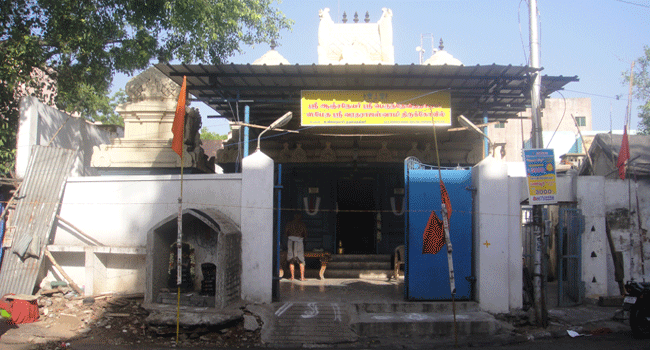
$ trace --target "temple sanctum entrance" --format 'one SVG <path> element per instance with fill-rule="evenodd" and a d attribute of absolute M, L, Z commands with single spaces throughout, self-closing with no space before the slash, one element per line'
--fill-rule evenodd
<path fill-rule="evenodd" d="M 363 164 L 357 167 L 338 164 L 288 164 L 276 164 L 276 196 L 275 227 L 281 250 L 286 250 L 286 238 L 284 232 L 287 223 L 292 220 L 295 213 L 300 213 L 308 231 L 307 237 L 304 242 L 305 251 L 328 252 L 333 255 L 346 254 L 366 255 L 371 254 L 392 254 L 396 247 L 404 244 L 404 180 L 402 164 Z"/>
<path fill-rule="evenodd" d="M 343 178 L 338 181 L 337 190 L 337 194 L 338 212 L 336 216 L 337 242 L 340 242 L 346 254 L 373 254 L 377 253 L 377 230 L 376 226 L 377 208 L 377 202 L 375 197 L 376 185 L 376 180 L 372 178 L 356 179 Z"/>

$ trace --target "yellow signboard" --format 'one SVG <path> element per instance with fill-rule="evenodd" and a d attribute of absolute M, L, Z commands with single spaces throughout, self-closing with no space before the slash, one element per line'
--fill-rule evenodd
<path fill-rule="evenodd" d="M 306 126 L 354 126 L 362 125 L 366 126 L 415 125 L 451 125 L 451 110 L 450 93 L 446 91 L 435 92 L 423 91 L 364 90 L 322 91 L 309 90 L 302 91 L 301 106 L 301 125 Z"/>

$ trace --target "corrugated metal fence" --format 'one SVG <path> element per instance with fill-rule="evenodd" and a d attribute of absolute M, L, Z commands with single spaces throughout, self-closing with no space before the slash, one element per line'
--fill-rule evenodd
<path fill-rule="evenodd" d="M 11 241 L 11 249 L 7 249 L 0 270 L 0 296 L 8 293 L 23 294 L 32 294 L 41 266 L 44 248 L 49 238 L 67 178 L 74 160 L 74 151 L 65 149 L 40 146 L 32 146 L 30 159 L 25 177 L 19 191 L 15 196 L 16 208 L 9 226 L 13 228 L 13 239 L 4 241 Z"/>

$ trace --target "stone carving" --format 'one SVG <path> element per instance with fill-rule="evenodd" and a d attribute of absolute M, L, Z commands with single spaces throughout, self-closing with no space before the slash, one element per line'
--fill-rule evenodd
<path fill-rule="evenodd" d="M 125 89 L 128 102 L 136 102 L 144 100 L 149 100 L 168 99 L 177 100 L 180 92 L 180 86 L 166 76 L 155 67 L 151 67 L 127 82 Z"/>
<path fill-rule="evenodd" d="M 382 143 L 382 147 L 378 152 L 376 159 L 376 161 L 381 162 L 391 162 L 393 161 L 393 157 L 391 152 L 387 147 L 388 142 L 387 141 L 383 141 Z"/>
<path fill-rule="evenodd" d="M 279 160 L 278 158 L 279 163 L 285 163 L 290 161 L 291 159 L 291 152 L 289 149 L 289 143 L 285 142 L 283 145 L 283 150 L 281 150 L 279 156 Z"/>
<path fill-rule="evenodd" d="M 431 149 L 431 145 L 432 144 L 428 143 L 425 146 L 425 150 L 421 153 L 422 158 L 421 158 L 423 162 L 427 164 L 432 164 L 435 160 L 436 162 L 435 155 L 435 151 Z"/>
<path fill-rule="evenodd" d="M 327 141 L 329 142 L 326 142 L 326 148 L 321 151 L 320 160 L 320 161 L 325 162 L 335 162 L 337 158 L 335 153 L 331 148 L 331 142 Z"/>
<path fill-rule="evenodd" d="M 296 148 L 292 153 L 291 158 L 291 162 L 306 162 L 307 160 L 306 152 L 302 147 L 301 143 L 297 143 L 297 147 Z"/>
<path fill-rule="evenodd" d="M 415 157 L 419 159 L 422 159 L 421 153 L 417 148 L 418 143 L 416 142 L 412 142 L 412 147 L 408 152 L 406 156 L 408 157 L 411 156 Z"/>

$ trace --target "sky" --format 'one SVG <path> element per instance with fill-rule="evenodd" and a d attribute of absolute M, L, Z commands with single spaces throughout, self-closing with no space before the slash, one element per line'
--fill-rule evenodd
<path fill-rule="evenodd" d="M 275 6 L 295 22 L 291 31 L 283 31 L 276 50 L 292 64 L 317 64 L 319 9 L 329 8 L 332 19 L 339 24 L 345 11 L 350 21 L 356 11 L 362 21 L 368 11 L 371 23 L 377 23 L 382 13 L 382 8 L 390 8 L 393 14 L 393 39 L 395 50 L 395 63 L 401 65 L 419 64 L 419 55 L 415 48 L 423 44 L 425 61 L 431 54 L 432 39 L 436 49 L 442 37 L 445 50 L 467 66 L 494 64 L 520 66 L 528 65 L 530 53 L 529 38 L 529 13 L 527 0 L 327 0 L 285 0 Z M 643 55 L 644 46 L 650 45 L 650 0 L 538 0 L 540 43 L 540 63 L 543 75 L 562 76 L 577 76 L 580 81 L 567 84 L 562 92 L 552 94 L 551 98 L 591 98 L 593 130 L 623 130 L 628 102 L 628 84 L 623 82 L 623 73 L 630 70 L 630 64 Z M 243 48 L 245 52 L 229 58 L 228 62 L 239 64 L 251 63 L 271 48 L 266 44 Z M 204 128 L 223 135 L 228 132 L 228 125 L 222 118 L 209 119 L 205 116 L 217 114 L 208 108 L 201 108 Z M 638 123 L 637 110 L 639 102 L 632 99 L 632 115 L 630 129 L 636 129 Z M 112 89 L 124 88 L 129 77 L 117 76 Z"/>

